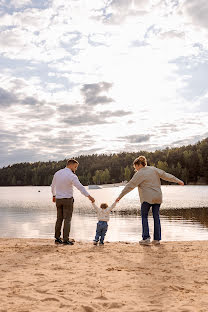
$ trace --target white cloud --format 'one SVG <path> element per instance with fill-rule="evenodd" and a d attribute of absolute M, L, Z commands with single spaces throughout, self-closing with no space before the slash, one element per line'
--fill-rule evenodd
<path fill-rule="evenodd" d="M 189 22 L 193 24 L 197 27 L 199 28 L 202 27 L 208 30 L 208 17 L 207 19 L 208 13 L 208 2 L 205 0 L 197 0 L 199 1 L 191 0 L 187 0 L 183 2 L 182 8 L 183 12 L 188 16 Z"/>
<path fill-rule="evenodd" d="M 25 6 L 25 5 L 32 4 L 32 0 L 10 0 L 10 6 L 12 6 L 16 8 L 21 8 Z"/>

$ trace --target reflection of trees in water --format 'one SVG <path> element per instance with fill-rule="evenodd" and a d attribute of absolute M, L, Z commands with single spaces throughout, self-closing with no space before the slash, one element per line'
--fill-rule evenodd
<path fill-rule="evenodd" d="M 178 216 L 178 218 L 186 220 L 190 220 L 193 222 L 198 222 L 202 224 L 204 226 L 208 227 L 208 208 L 185 208 L 183 209 L 162 209 L 160 210 L 160 214 L 166 216 L 168 220 L 175 220 Z M 122 216 L 131 215 L 140 215 L 140 210 L 136 209 L 131 209 L 133 210 L 117 210 L 113 211 L 113 214 Z M 151 211 L 150 209 L 150 214 L 148 215 L 151 215 Z"/>
<path fill-rule="evenodd" d="M 132 215 L 130 216 L 135 215 L 140 215 L 140 210 L 139 212 L 138 208 L 133 208 L 135 209 L 127 210 L 117 209 L 112 211 L 113 214 L 116 215 L 123 216 L 128 215 Z"/>
<path fill-rule="evenodd" d="M 179 209 L 161 210 L 160 213 L 162 215 L 166 215 L 169 220 L 174 219 L 177 217 L 179 217 L 185 220 L 189 220 L 199 222 L 204 226 L 208 227 L 208 208 L 190 208 L 186 209 Z"/>

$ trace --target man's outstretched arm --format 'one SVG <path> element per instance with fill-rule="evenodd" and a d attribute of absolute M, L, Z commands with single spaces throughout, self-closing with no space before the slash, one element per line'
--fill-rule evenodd
<path fill-rule="evenodd" d="M 73 178 L 73 183 L 76 188 L 85 196 L 88 197 L 91 202 L 94 202 L 95 201 L 93 197 L 87 192 L 85 188 L 80 182 L 77 176 L 75 174 Z"/>

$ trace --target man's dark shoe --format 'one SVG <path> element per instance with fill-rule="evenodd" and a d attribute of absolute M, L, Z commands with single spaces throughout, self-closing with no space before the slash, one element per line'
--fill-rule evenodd
<path fill-rule="evenodd" d="M 55 244 L 63 244 L 63 242 L 60 238 L 56 238 L 55 240 Z"/>
<path fill-rule="evenodd" d="M 64 241 L 63 244 L 66 245 L 74 245 L 74 242 L 70 241 Z"/>

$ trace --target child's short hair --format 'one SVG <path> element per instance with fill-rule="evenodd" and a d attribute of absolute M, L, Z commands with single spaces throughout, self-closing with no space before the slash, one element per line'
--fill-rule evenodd
<path fill-rule="evenodd" d="M 100 206 L 100 208 L 105 209 L 109 206 L 105 203 L 102 203 Z"/>

